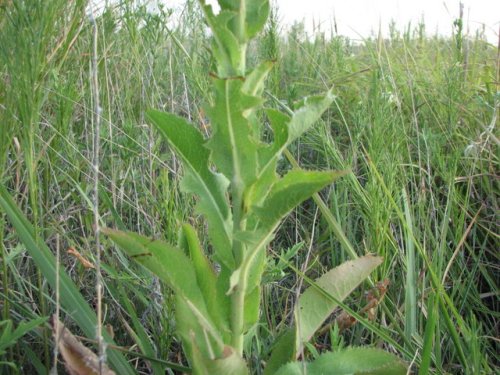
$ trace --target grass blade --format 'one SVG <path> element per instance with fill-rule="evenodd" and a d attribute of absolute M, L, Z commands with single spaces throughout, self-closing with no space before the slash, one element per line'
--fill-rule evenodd
<path fill-rule="evenodd" d="M 431 358 L 432 350 L 434 346 L 434 341 L 435 331 L 437 316 L 438 309 L 437 300 L 433 294 L 429 295 L 428 308 L 428 316 L 426 322 L 423 347 L 422 352 L 422 357 L 418 374 L 421 375 L 428 375 L 431 363 Z"/>
<path fill-rule="evenodd" d="M 405 298 L 405 334 L 407 338 L 407 342 L 411 342 L 412 338 L 417 332 L 417 302 L 416 279 L 415 248 L 413 238 L 414 240 L 412 215 L 410 211 L 410 204 L 408 195 L 405 189 L 403 191 L 403 196 L 404 210 L 406 221 L 406 231 L 407 235 L 405 240 L 406 248 L 406 265 Z"/>
<path fill-rule="evenodd" d="M 33 228 L 32 226 L 10 196 L 7 190 L 4 186 L 0 185 L 0 205 L 6 213 L 17 232 L 21 241 L 25 244 L 26 248 L 36 265 L 41 271 L 43 275 L 54 290 L 56 287 L 56 259 L 47 246 L 43 243 L 36 241 Z M 87 303 L 74 283 L 66 273 L 60 271 L 59 278 L 60 301 L 67 314 L 73 319 L 88 337 L 95 337 L 97 320 L 94 312 Z M 122 355 L 116 351 L 110 350 L 108 353 L 108 358 L 110 363 L 117 372 L 121 374 L 135 374 L 131 367 Z M 107 332 L 102 332 L 105 339 L 109 344 L 115 344 Z"/>

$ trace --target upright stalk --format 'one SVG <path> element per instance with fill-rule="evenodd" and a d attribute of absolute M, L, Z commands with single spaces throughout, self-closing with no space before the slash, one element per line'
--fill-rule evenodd
<path fill-rule="evenodd" d="M 93 129 L 94 133 L 93 144 L 93 201 L 96 256 L 96 285 L 97 307 L 97 322 L 96 333 L 98 346 L 99 362 L 99 373 L 101 374 L 106 360 L 105 355 L 105 345 L 102 333 L 102 324 L 103 320 L 102 311 L 102 291 L 101 258 L 100 229 L 99 204 L 99 177 L 100 135 L 100 126 L 101 112 L 99 92 L 98 71 L 98 29 L 94 14 L 92 4 L 91 9 L 90 19 L 92 26 L 92 52 L 91 77 L 91 84 L 93 104 Z"/>

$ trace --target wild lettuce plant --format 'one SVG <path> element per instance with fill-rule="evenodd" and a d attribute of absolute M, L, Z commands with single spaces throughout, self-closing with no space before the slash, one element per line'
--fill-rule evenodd
<path fill-rule="evenodd" d="M 183 225 L 181 238 L 177 246 L 132 233 L 109 229 L 102 231 L 131 257 L 146 267 L 172 288 L 176 295 L 176 326 L 186 355 L 195 374 L 248 374 L 250 370 L 245 361 L 244 336 L 258 321 L 260 312 L 261 280 L 267 259 L 266 251 L 281 221 L 291 210 L 344 174 L 336 171 L 309 171 L 294 169 L 281 176 L 276 173 L 278 161 L 285 149 L 313 125 L 335 99 L 331 91 L 319 96 L 304 98 L 291 117 L 273 109 L 265 109 L 262 96 L 266 77 L 272 68 L 272 62 L 263 62 L 248 73 L 246 63 L 246 54 L 249 41 L 263 28 L 269 13 L 269 0 L 219 0 L 220 12 L 215 15 L 211 6 L 200 0 L 206 21 L 213 34 L 212 51 L 217 71 L 212 72 L 213 102 L 207 105 L 205 111 L 212 125 L 212 135 L 206 140 L 196 126 L 173 114 L 152 110 L 147 112 L 148 118 L 182 160 L 185 173 L 181 188 L 197 197 L 197 211 L 206 218 L 210 247 L 203 249 L 195 229 L 189 224 Z M 322 276 L 300 296 L 295 309 L 295 326 L 283 333 L 265 367 L 265 374 L 314 374 L 335 373 L 405 374 L 406 368 L 395 356 L 375 349 L 361 348 L 320 355 L 313 363 L 295 362 L 302 352 L 303 345 L 308 342 L 341 300 L 360 284 L 381 261 L 379 257 L 365 256 L 341 265 Z M 273 141 L 267 144 L 263 139 L 263 118 L 267 118 L 273 133 Z M 216 273 L 214 261 L 221 267 Z"/>

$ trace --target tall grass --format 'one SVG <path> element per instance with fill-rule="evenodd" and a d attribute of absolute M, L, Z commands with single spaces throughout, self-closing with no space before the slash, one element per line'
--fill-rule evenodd
<path fill-rule="evenodd" d="M 333 87 L 337 100 L 313 131 L 289 148 L 301 167 L 353 170 L 321 197 L 346 237 L 343 243 L 312 201 L 293 212 L 269 251 L 278 256 L 300 240 L 306 244 L 284 265 L 283 278 L 268 277 L 269 283 L 263 288 L 267 311 L 247 345 L 256 364 L 268 356 L 271 338 L 290 317 L 300 276 L 294 268 L 312 277 L 352 257 L 346 243 L 359 255 L 372 252 L 386 259 L 371 281 L 389 280 L 388 292 L 373 313 L 375 331 L 359 323 L 340 333 L 333 325 L 330 333 L 316 336 L 316 350 L 332 345 L 394 343 L 404 349 L 399 354 L 423 373 L 484 374 L 498 371 L 498 231 L 498 138 L 499 74 L 498 49 L 479 36 L 466 36 L 460 22 L 455 22 L 455 33 L 451 39 L 424 35 L 425 24 L 401 33 L 393 29 L 389 38 L 371 37 L 358 44 L 339 36 L 307 35 L 302 24 L 296 24 L 285 34 L 280 26 L 278 9 L 260 39 L 251 49 L 250 62 L 257 56 L 276 60 L 276 71 L 269 77 L 269 102 L 277 106 L 293 108 L 295 99 Z M 94 251 L 92 203 L 90 54 L 92 37 L 84 1 L 11 1 L 0 7 L 0 179 L 34 227 L 36 239 L 55 252 L 57 234 L 63 249 L 73 247 L 92 263 Z M 161 107 L 197 122 L 203 132 L 211 132 L 200 104 L 208 99 L 209 36 L 194 1 L 189 1 L 175 24 L 168 8 L 154 15 L 126 1 L 105 10 L 99 18 L 99 80 L 102 104 L 100 206 L 103 222 L 175 242 L 181 223 L 189 217 L 202 233 L 203 222 L 192 215 L 193 202 L 179 191 L 180 163 L 145 123 L 144 110 Z M 183 363 L 184 358 L 173 332 L 173 298 L 169 290 L 106 243 L 103 260 L 105 323 L 112 326 L 116 343 L 127 350 L 136 370 L 161 372 L 170 362 Z M 51 315 L 55 310 L 55 294 L 0 210 L 1 288 L 2 319 L 15 321 Z M 16 363 L 23 373 L 46 373 L 51 367 L 52 340 L 49 326 L 43 326 L 23 338 L 1 358 Z M 94 274 L 66 253 L 61 264 L 91 306 L 94 302 Z M 360 313 L 367 300 L 360 291 L 344 306 Z M 66 324 L 82 334 L 68 315 Z M 301 268 L 309 255 L 308 269 Z M 290 168 L 284 159 L 280 168 Z M 381 330 L 390 340 L 380 337 Z"/>

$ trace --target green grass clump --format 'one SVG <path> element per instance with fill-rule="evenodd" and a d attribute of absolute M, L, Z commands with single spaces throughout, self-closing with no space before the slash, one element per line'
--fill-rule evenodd
<path fill-rule="evenodd" d="M 279 234 L 267 250 L 275 258 L 302 242 L 302 247 L 280 263 L 278 258 L 269 262 L 261 296 L 266 308 L 244 345 L 251 368 L 258 368 L 272 350 L 271 345 L 281 328 L 291 321 L 297 289 L 304 275 L 313 279 L 328 269 L 356 256 L 374 252 L 385 259 L 363 288 L 344 301 L 343 310 L 360 315 L 361 323 L 342 331 L 332 322 L 305 352 L 310 360 L 326 349 L 338 349 L 350 345 L 375 345 L 394 351 L 421 373 L 486 374 L 498 371 L 497 327 L 498 323 L 498 161 L 499 51 L 480 35 L 467 36 L 457 22 L 452 39 L 425 35 L 424 24 L 400 33 L 393 29 L 389 38 L 372 37 L 357 43 L 336 35 L 307 35 L 301 23 L 284 32 L 279 22 L 280 10 L 275 10 L 263 33 L 249 46 L 248 63 L 251 67 L 263 59 L 275 59 L 275 67 L 267 80 L 266 105 L 285 111 L 296 109 L 295 100 L 333 87 L 336 99 L 315 127 L 288 148 L 303 169 L 349 169 L 353 172 L 295 210 L 282 224 Z M 90 307 L 95 303 L 95 274 L 65 252 L 71 246 L 91 262 L 95 261 L 92 196 L 92 98 L 90 76 L 92 30 L 83 1 L 37 1 L 15 0 L 0 5 L 0 182 L 33 228 L 30 232 L 35 242 L 31 251 L 6 215 L 6 205 L 0 209 L 0 305 L 3 322 L 14 321 L 14 328 L 56 312 L 56 292 L 30 253 L 46 246 L 54 256 L 60 247 L 60 264 Z M 175 243 L 182 223 L 189 220 L 202 239 L 208 238 L 204 221 L 194 213 L 195 201 L 179 189 L 182 167 L 179 160 L 146 122 L 145 109 L 156 108 L 172 112 L 199 125 L 200 131 L 208 136 L 212 131 L 201 105 L 211 99 L 209 70 L 214 70 L 208 33 L 196 3 L 189 0 L 183 12 L 175 16 L 166 8 L 154 15 L 125 1 L 106 9 L 98 18 L 98 71 L 101 108 L 100 211 L 102 223 Z M 104 286 L 105 323 L 112 326 L 115 341 L 136 371 L 162 371 L 172 362 L 186 364 L 172 317 L 176 308 L 171 290 L 129 259 L 103 237 L 102 271 Z M 0 362 L 11 362 L 25 373 L 44 373 L 52 367 L 53 342 L 49 325 L 41 325 L 1 353 Z M 371 321 L 361 310 L 368 303 L 363 293 L 385 278 L 390 284 Z M 74 331 L 92 340 L 61 301 L 61 320 Z M 277 168 L 283 172 L 290 168 L 289 160 L 281 159 Z M 268 129 L 263 129 L 264 136 L 273 137 Z M 15 371 L 7 365 L 1 371 Z"/>

